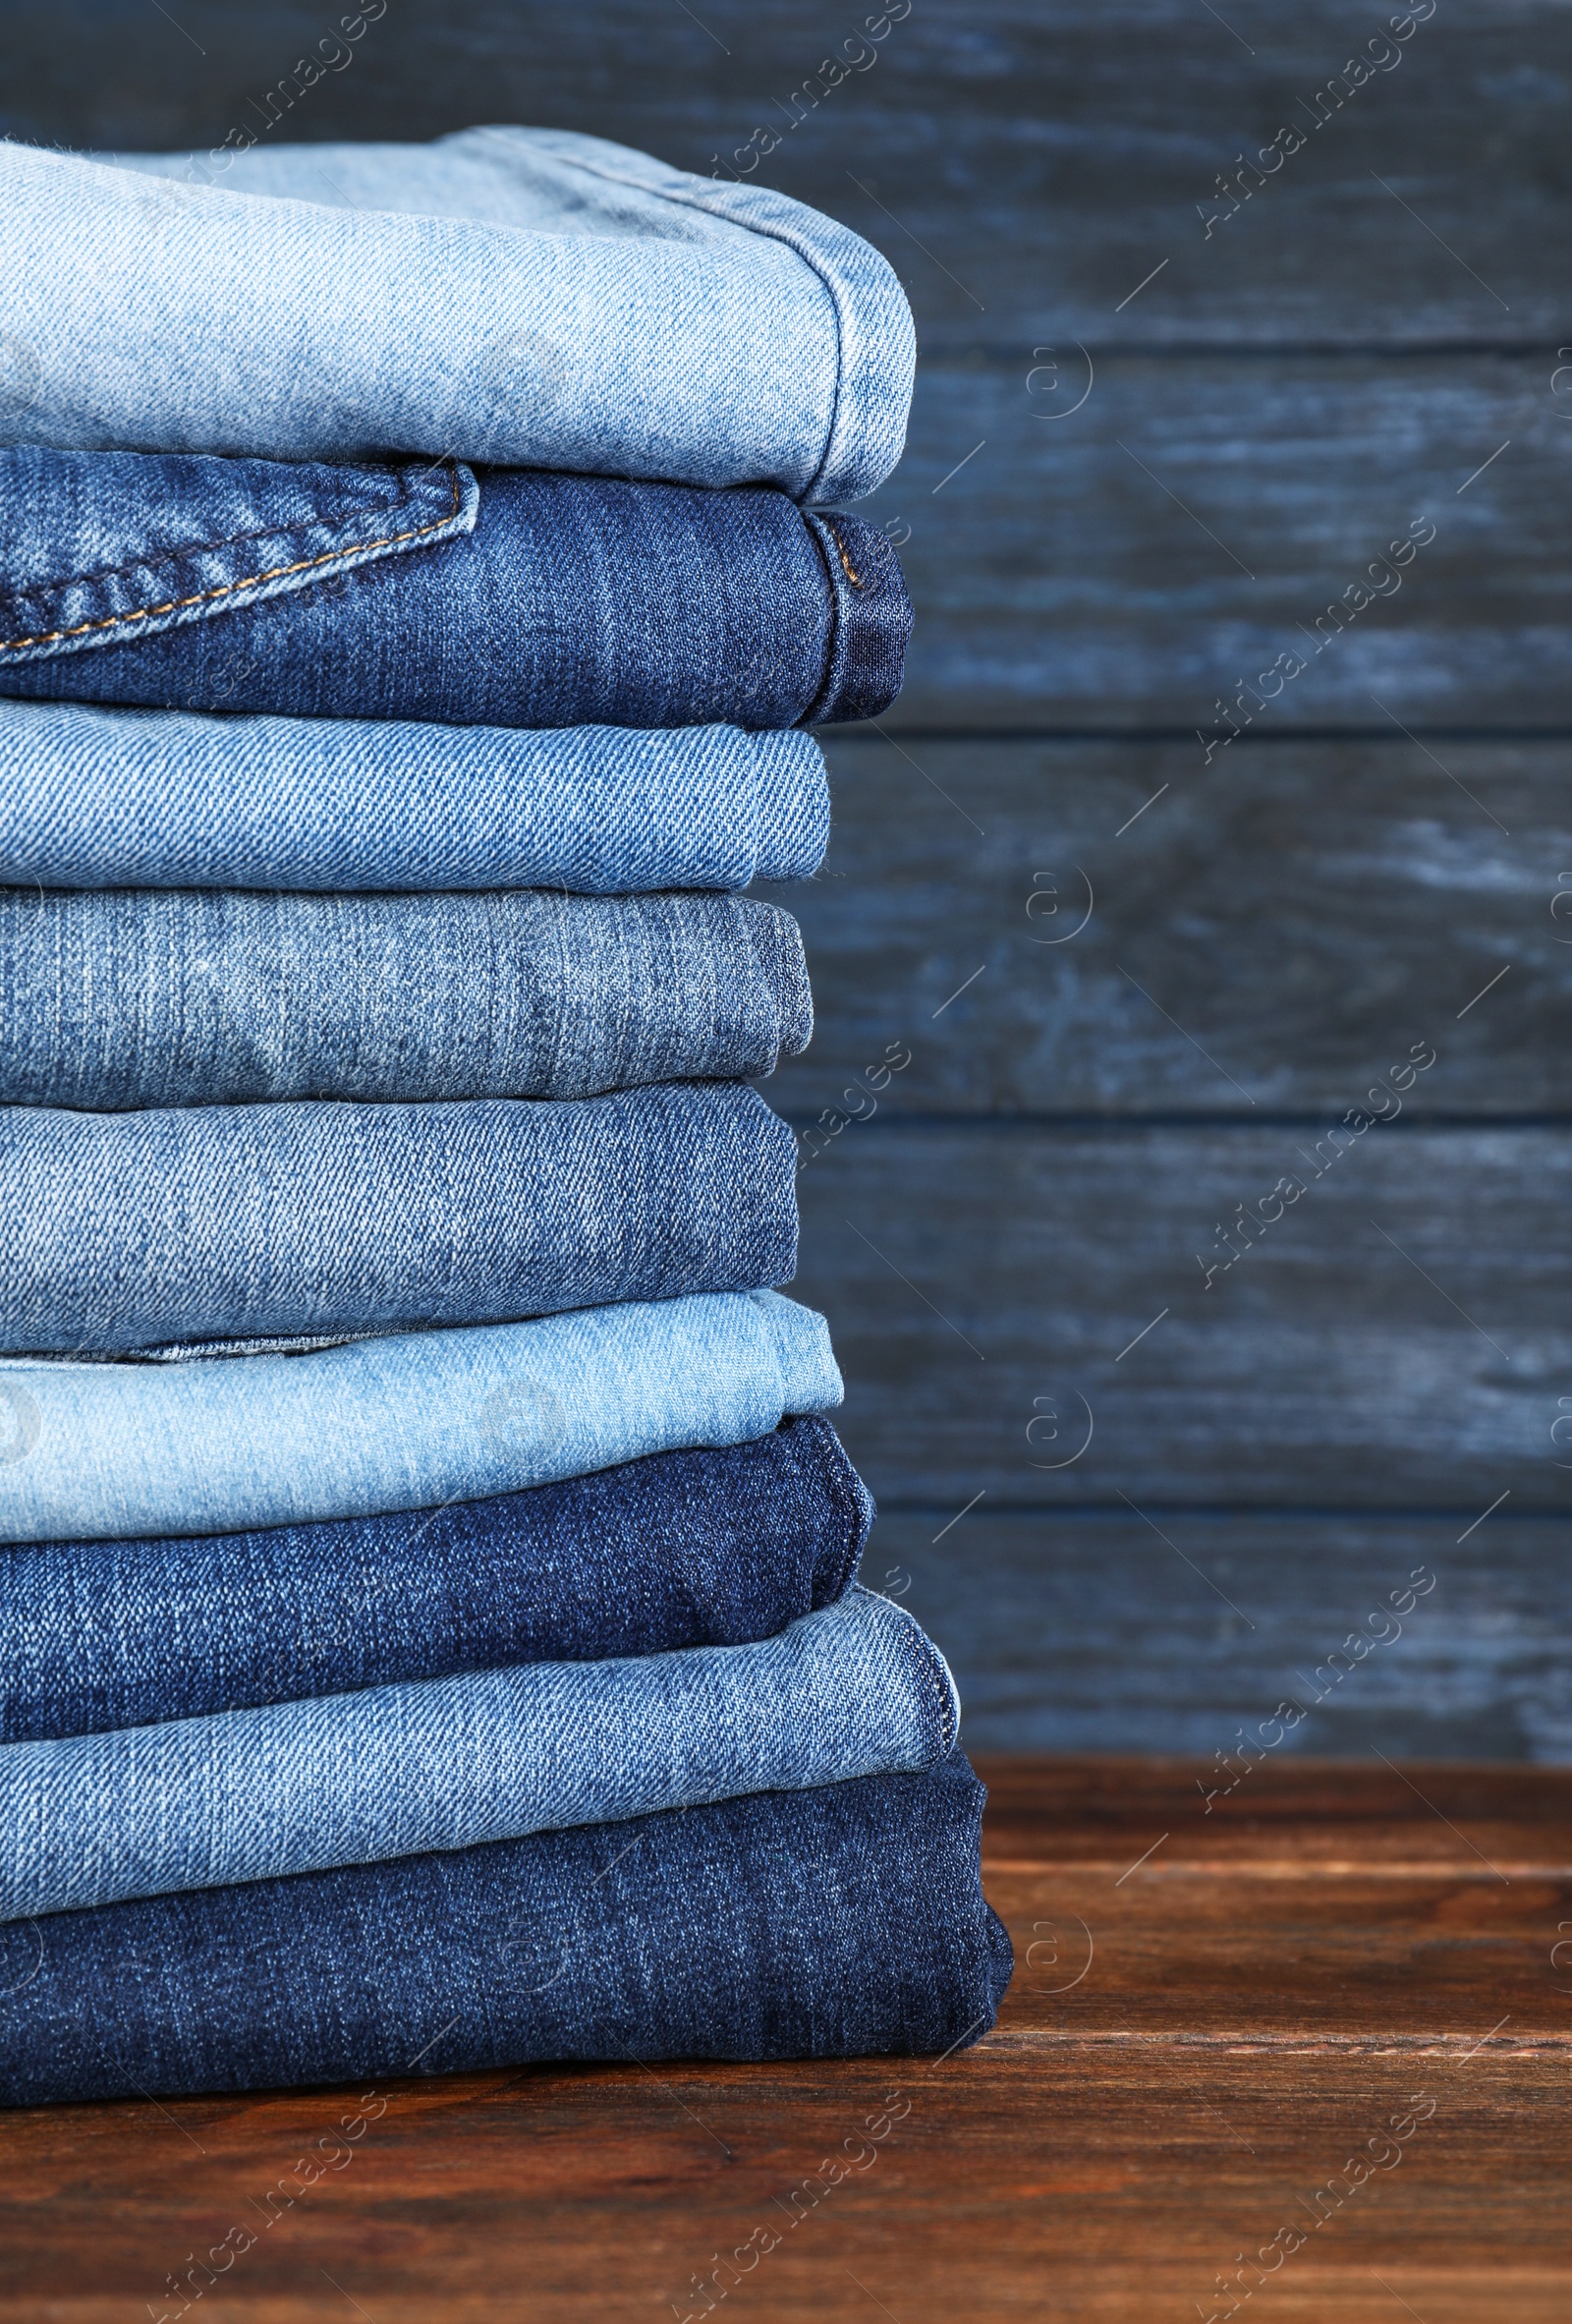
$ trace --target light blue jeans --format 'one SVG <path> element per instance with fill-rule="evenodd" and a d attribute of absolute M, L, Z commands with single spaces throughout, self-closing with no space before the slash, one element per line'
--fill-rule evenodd
<path fill-rule="evenodd" d="M 766 1434 L 787 1415 L 822 1411 L 840 1402 L 843 1391 L 822 1317 L 773 1291 L 711 1293 L 588 1310 L 526 1323 L 393 1335 L 298 1355 L 251 1355 L 169 1364 L 9 1362 L 0 1367 L 0 1543 L 212 1534 L 322 1519 L 435 1507 L 602 1469 L 655 1451 L 742 1443 Z"/>
<path fill-rule="evenodd" d="M 71 888 L 170 887 L 315 891 L 478 890 L 551 886 L 589 894 L 742 888 L 755 879 L 809 878 L 828 842 L 829 802 L 822 757 L 811 734 L 712 726 L 650 731 L 612 727 L 526 730 L 369 720 L 233 716 L 0 700 L 0 884 Z"/>
<path fill-rule="evenodd" d="M 116 166 L 19 144 L 0 144 L 0 246 L 9 387 L 0 437 L 58 446 L 351 459 L 385 452 L 717 485 L 770 482 L 805 502 L 838 502 L 871 492 L 895 464 L 903 445 L 915 352 L 910 312 L 892 268 L 852 231 L 768 189 L 697 177 L 614 143 L 562 131 L 489 127 L 420 144 L 224 145 L 205 155 L 117 155 Z"/>
<path fill-rule="evenodd" d="M 909 1615 L 856 1584 L 847 1597 L 756 1645 L 697 1648 L 606 1662 L 535 1664 L 51 1741 L 0 1745 L 0 1920 L 448 1849 L 769 1790 L 808 1788 L 873 1774 L 926 1771 L 943 1761 L 956 1737 L 960 1706 L 945 1663 Z"/>

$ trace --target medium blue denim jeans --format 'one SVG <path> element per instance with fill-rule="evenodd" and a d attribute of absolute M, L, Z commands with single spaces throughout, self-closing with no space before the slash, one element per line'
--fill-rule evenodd
<path fill-rule="evenodd" d="M 718 485 L 770 482 L 799 500 L 827 504 L 872 491 L 902 451 L 915 354 L 910 312 L 891 267 L 851 231 L 768 189 L 696 177 L 615 143 L 557 130 L 475 128 L 428 144 L 226 145 L 209 154 L 116 156 L 116 166 L 19 144 L 0 144 L 0 237 L 12 387 L 2 432 L 16 443 L 351 460 L 390 453 Z"/>
<path fill-rule="evenodd" d="M 908 1614 L 856 1584 L 842 1601 L 798 1618 L 771 1640 L 596 1662 L 539 1663 L 60 1739 L 0 1745 L 0 1920 L 520 1838 L 533 1832 L 608 1821 L 762 1790 L 796 1788 L 941 1763 L 955 1740 L 960 1709 L 946 1664 Z"/>
<path fill-rule="evenodd" d="M 646 731 L 603 726 L 535 731 L 364 720 L 315 720 L 140 711 L 0 700 L 0 884 L 73 888 L 140 887 L 382 891 L 555 887 L 589 893 L 743 888 L 753 880 L 806 878 L 819 867 L 830 816 L 822 754 L 806 732 L 751 733 L 725 726 Z"/>
<path fill-rule="evenodd" d="M 827 1422 L 801 1416 L 749 1444 L 658 1453 L 585 1477 L 439 1508 L 207 1537 L 10 1546 L 0 1553 L 0 1742 L 47 1739 L 533 1662 L 597 1661 L 761 1639 L 842 1595 L 867 1537 L 873 1506 Z"/>
<path fill-rule="evenodd" d="M 764 1075 L 808 1044 L 813 1014 L 800 934 L 789 915 L 763 902 L 702 892 L 603 898 L 539 891 L 365 896 L 175 890 L 0 890 L 0 1105 L 103 1109 L 298 1100 L 418 1101 L 512 1098 L 576 1099 L 665 1081 Z"/>
<path fill-rule="evenodd" d="M 600 1308 L 525 1323 L 370 1338 L 315 1352 L 153 1364 L 0 1363 L 0 1541 L 21 1543 L 217 1533 L 438 1506 L 584 1474 L 663 1449 L 747 1442 L 775 1428 L 786 1414 L 823 1412 L 843 1395 L 822 1317 L 776 1292 L 712 1294 Z"/>
<path fill-rule="evenodd" d="M 774 489 L 717 491 L 534 472 L 373 468 L 18 447 L 0 455 L 0 693 L 182 709 L 553 728 L 590 724 L 649 728 L 723 723 L 767 730 L 878 715 L 897 694 L 912 612 L 895 553 L 884 535 L 849 517 L 808 515 Z"/>
<path fill-rule="evenodd" d="M 1012 1971 L 1011 1942 L 982 1897 L 979 1865 L 982 1790 L 959 1750 L 932 1772 L 870 1777 L 445 1852 L 0 1925 L 0 2103 L 15 2105 L 354 2081 L 358 2093 L 324 2109 L 325 2132 L 268 2193 L 263 2218 L 281 2216 L 328 2170 L 343 2170 L 389 2102 L 381 2080 L 562 2060 L 773 2059 L 950 2053 L 989 2029 Z M 847 2170 L 862 2170 L 912 2102 L 894 2074 L 882 2108 L 864 2114 L 815 2177 L 813 2203 Z M 239 2254 L 267 2231 L 253 2219 L 223 2239 Z"/>
<path fill-rule="evenodd" d="M 594 1099 L 409 1105 L 289 1104 L 93 1113 L 25 1106 L 0 1107 L 0 1350 L 82 1353 L 322 1340 L 419 1326 L 499 1323 L 595 1305 L 754 1288 L 789 1281 L 796 1265 L 796 1136 L 745 1083 L 672 1083 Z"/>

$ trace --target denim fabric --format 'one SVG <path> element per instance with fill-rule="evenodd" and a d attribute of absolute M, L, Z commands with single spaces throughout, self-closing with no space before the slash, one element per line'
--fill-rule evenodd
<path fill-rule="evenodd" d="M 503 1098 L 578 1099 L 667 1080 L 759 1076 L 807 1046 L 813 1019 L 801 935 L 789 915 L 763 902 L 702 893 L 593 899 L 540 891 L 383 896 L 0 888 L 0 1105 L 111 1109 L 324 1098 L 389 1102 Z"/>
<path fill-rule="evenodd" d="M 73 453 L 28 447 L 0 452 L 0 690 L 12 696 L 189 709 L 554 728 L 586 723 L 651 728 L 726 722 L 761 730 L 877 715 L 897 693 L 912 613 L 895 552 L 883 535 L 852 518 L 807 516 L 778 490 L 723 490 L 525 472 L 353 468 L 130 453 Z"/>
<path fill-rule="evenodd" d="M 596 1471 L 657 1450 L 747 1442 L 775 1428 L 785 1414 L 824 1411 L 842 1399 L 823 1318 L 770 1290 L 626 1303 L 519 1325 L 398 1334 L 307 1354 L 154 1364 L 4 1363 L 0 1368 L 0 1541 L 34 1542 L 218 1533 L 444 1505 Z"/>
<path fill-rule="evenodd" d="M 588 1477 L 439 1509 L 201 1538 L 16 1546 L 0 1554 L 0 1742 L 47 1739 L 533 1662 L 594 1661 L 761 1639 L 842 1595 L 866 1540 L 873 1506 L 829 1425 L 805 1416 L 748 1445 L 656 1454 Z"/>
<path fill-rule="evenodd" d="M 841 1602 L 799 1617 L 774 1639 L 597 1662 L 545 1662 L 54 1740 L 0 1745 L 0 1920 L 472 1845 L 772 1789 L 805 1788 L 867 1775 L 932 1768 L 951 1750 L 960 1709 L 944 1660 L 903 1610 L 856 1585 Z"/>
<path fill-rule="evenodd" d="M 807 733 L 752 734 L 726 726 L 649 731 L 593 726 L 536 732 L 398 722 L 325 721 L 118 710 L 0 700 L 0 883 L 53 887 L 204 887 L 340 891 L 554 887 L 595 893 L 746 886 L 754 879 L 806 878 L 818 868 L 827 839 L 830 814 L 821 753 Z"/>
<path fill-rule="evenodd" d="M 613 143 L 565 132 L 494 126 L 413 146 L 322 144 L 196 155 L 117 155 L 117 167 L 11 143 L 0 145 L 0 243 L 13 385 L 0 429 L 11 442 L 354 460 L 386 452 L 716 485 L 766 482 L 815 504 L 859 497 L 883 481 L 902 451 L 915 352 L 910 312 L 891 267 L 851 231 L 767 189 L 699 178 Z"/>
<path fill-rule="evenodd" d="M 796 1134 L 743 1082 L 670 1084 L 588 1100 L 371 1105 L 320 1103 L 87 1113 L 41 1107 L 0 1107 L 0 1349 L 84 1353 L 508 1321 L 614 1302 L 754 1288 L 789 1280 L 796 1259 Z"/>
<path fill-rule="evenodd" d="M 328 2168 L 343 2169 L 388 2100 L 370 2084 L 391 2078 L 566 2060 L 754 2059 L 948 2053 L 989 2029 L 1013 1968 L 1010 1939 L 982 1898 L 979 1864 L 982 1789 L 960 1752 L 928 1774 L 879 1776 L 361 1868 L 207 1891 L 0 1926 L 0 2104 L 357 2082 L 361 2095 L 324 2113 L 326 2135 L 275 2197 L 281 2214 Z"/>

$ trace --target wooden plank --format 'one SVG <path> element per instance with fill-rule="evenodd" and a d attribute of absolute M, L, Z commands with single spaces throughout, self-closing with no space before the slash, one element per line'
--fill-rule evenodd
<path fill-rule="evenodd" d="M 1258 1762 L 1342 1756 L 1374 1770 L 1376 1759 L 1572 1760 L 1572 1682 L 1566 1650 L 1572 1528 L 1554 1519 L 1513 1518 L 1510 1502 L 1459 1547 L 1465 1520 L 1156 1512 L 1157 1533 L 1130 1512 L 993 1512 L 987 1498 L 956 1523 L 955 1508 L 883 1511 L 864 1560 L 863 1579 L 908 1608 L 944 1651 L 958 1680 L 967 1747 L 985 1750 L 1185 1753 L 1232 1759 L 1218 1781 L 1251 1797 Z"/>
<path fill-rule="evenodd" d="M 1394 732 L 1390 742 L 1242 744 L 1205 764 L 1193 743 L 827 740 L 835 824 L 822 876 L 768 890 L 804 927 L 817 1021 L 812 1048 L 760 1085 L 772 1105 L 807 1130 L 820 1112 L 1101 1114 L 1298 1112 L 1326 1127 L 1420 1038 L 1435 1042 L 1439 1061 L 1406 1093 L 1406 1118 L 1566 1113 L 1570 1089 L 1562 1054 L 1572 996 L 1572 821 L 1562 744 L 1438 744 L 1421 749 Z M 912 1058 L 879 1089 L 866 1079 L 892 1044 Z M 1467 1005 L 1510 962 L 1509 974 L 1476 1006 Z"/>
<path fill-rule="evenodd" d="M 382 2324 L 427 2319 L 702 2316 L 724 2306 L 764 2319 L 1000 2320 L 1041 2315 L 1134 2324 L 1211 2314 L 1218 2275 L 1297 2221 L 1271 2281 L 1271 2310 L 1299 2324 L 1384 2324 L 1405 2300 L 1430 2324 L 1506 2313 L 1541 2324 L 1563 2315 L 1572 2279 L 1566 2077 L 1572 2024 L 1553 1954 L 1566 1915 L 1567 1777 L 1414 1768 L 1448 1829 L 1386 1770 L 1265 1769 L 1248 1810 L 1227 1803 L 1207 1820 L 1187 1804 L 1194 1767 L 1016 1761 L 991 1768 L 984 1877 L 1013 1929 L 1021 1964 L 994 2034 L 955 2058 L 762 2068 L 694 2065 L 467 2075 L 387 2085 L 387 2106 L 345 2172 L 325 2175 L 264 2230 L 255 2204 L 345 2108 L 336 2091 L 39 2110 L 0 2117 L 0 2317 L 103 2324 L 128 2312 L 188 2313 L 165 2289 L 174 2270 L 253 2324 L 363 2313 Z M 791 2191 L 883 2107 L 899 2115 L 872 2163 L 792 2216 Z M 189 2275 L 192 2259 L 244 2220 L 257 2236 L 216 2285 Z M 763 2221 L 781 2237 L 749 2275 L 714 2270 Z M 1094 1934 L 1090 1968 L 1068 1984 L 1078 1922 Z M 1508 1883 L 1480 1871 L 1469 1839 L 1501 1857 Z M 1135 1871 L 1132 1860 L 1166 1827 L 1169 1839 Z"/>
<path fill-rule="evenodd" d="M 1177 0 L 990 0 L 985 10 L 921 5 L 870 45 L 858 39 L 870 12 L 814 0 L 764 0 L 657 11 L 637 0 L 545 10 L 495 0 L 413 1 L 368 26 L 347 68 L 327 72 L 285 116 L 291 138 L 426 138 L 485 118 L 587 129 L 707 173 L 721 162 L 849 218 L 889 253 L 910 286 L 928 345 L 986 329 L 1025 346 L 1057 332 L 1088 344 L 1499 339 L 1554 346 L 1572 249 L 1560 189 L 1562 106 L 1572 75 L 1572 31 L 1552 0 L 1454 0 L 1379 55 L 1364 87 L 1332 80 L 1401 10 L 1318 0 L 1289 12 L 1240 0 L 1217 21 Z M 4 122 L 8 135 L 98 146 L 218 144 L 331 25 L 297 6 L 222 11 L 190 0 L 191 30 L 125 0 L 90 11 L 91 39 L 60 39 L 55 18 L 17 16 Z M 1224 171 L 1252 190 L 1226 221 L 1214 181 Z M 836 52 L 861 66 L 836 85 L 816 69 Z M 748 142 L 770 124 L 781 142 L 758 161 Z M 1267 143 L 1267 174 L 1239 167 Z"/>
<path fill-rule="evenodd" d="M 1475 2324 L 1489 2314 L 1559 2324 L 1572 2282 L 1564 2049 L 1507 2056 L 1359 2049 L 1234 2056 L 1211 2044 L 1016 2043 L 999 2036 L 943 2066 L 900 2060 L 814 2069 L 610 2069 L 391 2085 L 388 2110 L 345 2178 L 320 2182 L 213 2286 L 215 2310 L 270 2324 L 368 2314 L 376 2324 L 423 2324 L 432 2315 L 545 2320 L 703 2316 L 694 2286 L 766 2222 L 783 2238 L 751 2275 L 717 2279 L 739 2313 L 795 2324 L 807 2313 L 865 2324 L 882 2308 L 903 2324 L 1060 2316 L 1134 2324 L 1180 2324 L 1213 2294 L 1217 2274 L 1296 2221 L 1307 2239 L 1273 2287 L 1271 2312 L 1309 2323 L 1388 2324 L 1400 2311 L 1372 2271 L 1397 2287 L 1430 2324 Z M 351 2093 L 322 2092 L 236 2103 L 65 2110 L 6 2126 L 8 2254 L 0 2316 L 73 2324 L 177 2312 L 165 2284 L 232 2227 L 344 2110 Z M 790 2230 L 787 2196 L 887 2103 L 912 2105 L 861 2183 L 849 2176 Z M 1312 2198 L 1363 2148 L 1370 2164 L 1420 2094 L 1436 2107 L 1405 2144 L 1315 2231 Z M 1483 1993 L 1461 2031 L 1488 2030 Z"/>
<path fill-rule="evenodd" d="M 976 1763 L 988 1787 L 982 1857 L 990 1873 L 1007 1865 L 1038 1870 L 1109 1864 L 1120 1870 L 1152 1830 L 1169 1829 L 1165 1859 L 1193 1875 L 1229 1867 L 1260 1878 L 1279 1878 L 1286 1862 L 1318 1877 L 1374 1869 L 1480 1874 L 1477 1848 L 1531 1875 L 1563 1876 L 1572 1842 L 1572 1770 L 1413 1762 L 1401 1770 L 1369 1762 L 1362 1767 L 1283 1753 L 1264 1760 L 1246 1786 L 1205 1808 L 1197 1779 L 1210 1773 L 1210 1754 L 1169 1757 L 1123 1754 L 977 1753 Z M 1541 2018 L 1545 2031 L 1562 2021 Z"/>
<path fill-rule="evenodd" d="M 1488 724 L 1514 730 L 1572 724 L 1572 686 L 1564 643 L 1572 577 L 1560 512 L 1572 467 L 1572 402 L 1551 391 L 1554 356 L 1424 355 L 1400 362 L 1359 357 L 1103 357 L 1083 407 L 1059 421 L 1057 407 L 1087 384 L 1085 362 L 1068 350 L 1056 374 L 1026 352 L 997 349 L 922 365 L 906 461 L 859 512 L 892 529 L 919 611 L 904 693 L 886 724 L 1203 730 L 1209 737 L 1342 725 L 1368 730 Z"/>
<path fill-rule="evenodd" d="M 1343 1147 L 1291 1127 L 963 1130 L 874 1121 L 852 1129 L 800 1172 L 804 1250 L 796 1293 L 827 1314 L 849 1389 L 843 1435 L 876 1496 L 954 1510 L 980 1491 L 1005 1505 L 1232 1504 L 1460 1511 L 1459 1529 L 1508 1492 L 1514 1508 L 1572 1508 L 1560 1399 L 1572 1379 L 1572 1260 L 1564 1229 L 1567 1149 L 1562 1133 L 1370 1128 Z M 1259 1228 L 1225 1273 L 1226 1233 L 1247 1203 Z M 1267 1224 L 1280 1180 L 1304 1186 Z"/>

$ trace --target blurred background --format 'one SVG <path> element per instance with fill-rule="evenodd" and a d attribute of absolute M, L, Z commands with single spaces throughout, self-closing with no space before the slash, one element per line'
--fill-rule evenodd
<path fill-rule="evenodd" d="M 1266 5 L 1263 0 L 582 0 L 575 7 L 372 0 L 350 64 L 307 86 L 293 69 L 339 26 L 328 6 L 68 0 L 5 11 L 3 135 L 88 150 L 207 146 L 279 114 L 278 140 L 426 139 L 481 121 L 556 125 L 634 144 L 695 171 L 753 176 L 849 221 L 896 265 L 917 315 L 920 356 L 909 452 L 868 514 L 899 542 L 919 613 L 905 695 L 878 725 L 826 732 L 836 827 L 821 878 L 776 895 L 804 924 L 818 1014 L 813 1049 L 764 1087 L 804 1135 L 802 1296 L 828 1313 L 848 1387 L 843 1432 L 882 1509 L 864 1576 L 913 1609 L 954 1661 L 973 1748 L 1225 1752 L 1290 1695 L 1310 1712 L 1282 1747 L 1321 1755 L 1572 1759 L 1572 1272 L 1567 1224 L 1572 889 L 1569 209 L 1572 17 L 1560 0 Z"/>

